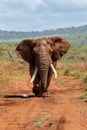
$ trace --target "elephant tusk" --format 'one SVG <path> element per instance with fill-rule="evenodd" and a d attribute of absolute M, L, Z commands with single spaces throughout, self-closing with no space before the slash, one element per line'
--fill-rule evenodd
<path fill-rule="evenodd" d="M 34 80 L 36 76 L 38 71 L 37 67 L 36 66 L 32 77 L 30 82 L 32 83 Z"/>
<path fill-rule="evenodd" d="M 52 63 L 51 65 L 51 69 L 53 70 L 55 78 L 57 78 L 57 72 Z"/>

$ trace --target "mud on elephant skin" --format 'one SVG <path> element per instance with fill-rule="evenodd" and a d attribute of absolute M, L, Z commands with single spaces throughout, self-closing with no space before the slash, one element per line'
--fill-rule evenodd
<path fill-rule="evenodd" d="M 70 45 L 68 41 L 61 37 L 57 36 L 53 36 L 53 37 L 42 38 L 34 39 L 25 39 L 20 42 L 16 49 L 16 54 L 20 57 L 22 58 L 29 63 L 29 67 L 31 78 L 31 83 L 33 83 L 33 92 L 34 92 L 36 96 L 42 96 L 46 91 L 47 93 L 48 89 L 53 72 L 56 78 L 57 76 L 56 68 L 57 60 L 58 60 L 67 52 L 70 47 Z"/>

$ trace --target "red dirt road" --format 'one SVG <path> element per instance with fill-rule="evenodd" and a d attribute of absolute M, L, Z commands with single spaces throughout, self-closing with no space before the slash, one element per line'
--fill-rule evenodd
<path fill-rule="evenodd" d="M 14 82 L 5 86 L 2 92 L 3 95 L 10 95 L 10 97 L 4 97 L 6 98 L 1 97 L 0 100 L 0 130 L 87 130 L 87 103 L 83 102 L 75 96 L 81 92 L 79 80 L 73 77 L 67 76 L 65 77 L 61 76 L 63 77 L 58 77 L 62 80 L 66 78 L 68 83 L 67 82 L 67 87 L 60 86 L 56 86 L 54 81 L 52 80 L 49 91 L 49 96 L 47 97 L 41 97 L 39 98 L 34 96 L 31 90 L 32 90 L 32 85 L 29 84 L 29 78 L 26 78 L 17 80 Z M 21 95 L 22 94 L 25 93 L 29 94 L 29 97 L 27 98 L 21 98 L 20 94 Z"/>

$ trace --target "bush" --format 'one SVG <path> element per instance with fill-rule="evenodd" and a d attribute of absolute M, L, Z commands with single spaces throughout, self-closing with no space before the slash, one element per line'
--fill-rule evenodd
<path fill-rule="evenodd" d="M 82 81 L 82 85 L 85 90 L 87 90 L 87 74 L 83 77 Z"/>

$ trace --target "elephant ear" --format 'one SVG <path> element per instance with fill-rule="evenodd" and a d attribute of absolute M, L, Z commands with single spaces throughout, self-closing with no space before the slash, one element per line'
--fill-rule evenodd
<path fill-rule="evenodd" d="M 24 39 L 26 40 L 22 40 L 19 44 L 16 49 L 16 54 L 20 57 L 22 58 L 27 62 L 31 64 L 32 64 L 33 60 L 31 59 L 33 59 L 33 55 L 32 52 L 33 46 L 32 41 L 34 40 L 30 39 Z"/>
<path fill-rule="evenodd" d="M 68 41 L 61 37 L 55 36 L 54 37 L 50 37 L 51 41 L 52 41 L 52 45 L 51 45 L 53 50 L 52 55 L 52 59 L 53 61 L 57 61 L 59 59 L 67 52 L 70 47 L 70 45 Z"/>

